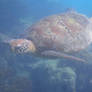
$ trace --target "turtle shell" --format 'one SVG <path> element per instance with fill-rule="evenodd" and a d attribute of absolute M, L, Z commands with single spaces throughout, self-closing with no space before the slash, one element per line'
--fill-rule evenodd
<path fill-rule="evenodd" d="M 92 26 L 91 28 L 92 23 L 90 22 L 89 18 L 88 18 L 85 16 L 76 12 L 72 11 L 71 12 L 67 12 L 60 14 L 49 16 L 42 19 L 36 23 L 34 24 L 25 31 L 25 37 L 30 40 L 32 40 L 39 51 L 48 50 L 52 50 L 64 52 L 74 52 L 82 50 L 89 46 L 92 41 L 92 31 L 91 33 Z"/>

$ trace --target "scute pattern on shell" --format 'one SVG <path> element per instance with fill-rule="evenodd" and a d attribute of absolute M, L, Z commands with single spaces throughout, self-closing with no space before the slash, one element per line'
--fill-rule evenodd
<path fill-rule="evenodd" d="M 87 47 L 92 41 L 92 37 L 90 37 L 90 33 L 92 34 L 91 30 L 92 28 L 88 25 L 92 25 L 87 17 L 76 12 L 65 12 L 65 13 L 54 15 L 44 18 L 35 24 L 34 24 L 30 27 L 26 31 L 25 37 L 30 40 L 32 40 L 39 51 L 47 50 L 51 49 L 57 51 L 67 52 L 71 53 L 69 52 L 74 52 L 79 51 Z"/>

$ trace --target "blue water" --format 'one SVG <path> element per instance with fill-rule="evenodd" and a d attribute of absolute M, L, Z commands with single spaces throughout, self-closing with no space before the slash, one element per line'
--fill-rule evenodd
<path fill-rule="evenodd" d="M 14 37 L 19 37 L 21 33 L 23 33 L 26 28 L 27 28 L 34 23 L 42 18 L 47 16 L 64 12 L 69 9 L 72 9 L 87 16 L 87 17 L 91 17 L 92 15 L 92 1 L 90 0 L 0 0 L 0 92 L 92 92 L 92 63 L 89 64 L 81 63 L 63 59 L 59 60 L 58 59 L 54 60 L 45 59 L 32 56 L 29 54 L 24 54 L 22 55 L 11 52 L 9 45 L 7 43 L 3 43 L 1 37 L 3 37 L 6 39 Z M 91 62 L 92 60 L 92 47 L 91 45 L 87 52 L 86 52 L 87 60 Z M 89 54 L 87 53 L 90 52 Z"/>
<path fill-rule="evenodd" d="M 60 13 L 64 11 L 68 8 L 71 8 L 77 11 L 78 12 L 82 13 L 88 16 L 89 17 L 91 17 L 92 15 L 92 7 L 91 2 L 92 4 L 91 0 L 67 0 L 69 1 L 63 0 L 38 0 L 40 1 L 32 0 L 18 0 L 14 1 L 10 0 L 4 1 L 6 0 L 0 0 L 0 27 L 2 28 L 2 32 L 7 33 L 5 32 L 10 31 L 12 32 L 14 30 L 14 32 L 17 31 L 13 29 L 16 25 L 19 25 L 19 19 L 21 18 L 33 16 L 35 19 L 36 20 L 41 18 L 45 16 L 47 16 L 53 14 Z"/>

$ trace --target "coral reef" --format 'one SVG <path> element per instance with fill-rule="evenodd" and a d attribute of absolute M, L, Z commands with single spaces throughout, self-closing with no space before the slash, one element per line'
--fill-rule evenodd
<path fill-rule="evenodd" d="M 32 65 L 31 64 L 32 69 L 31 74 L 32 72 L 31 77 L 32 75 L 33 84 L 35 85 L 34 88 L 34 92 L 37 92 L 35 91 L 40 90 L 40 92 L 58 92 L 56 91 L 60 92 L 62 91 L 63 92 L 76 92 L 75 89 L 76 91 L 75 85 L 76 87 L 76 75 L 74 71 L 69 67 L 59 67 L 58 64 L 59 61 L 55 60 L 46 60 L 42 61 L 43 60 L 39 61 L 36 63 Z"/>
<path fill-rule="evenodd" d="M 2 85 L 0 87 L 0 91 L 5 92 L 27 92 L 25 91 L 29 92 L 32 92 L 32 87 L 31 80 L 27 79 L 28 78 L 18 77 L 14 77 L 16 78 L 12 77 L 11 79 L 7 81 Z"/>

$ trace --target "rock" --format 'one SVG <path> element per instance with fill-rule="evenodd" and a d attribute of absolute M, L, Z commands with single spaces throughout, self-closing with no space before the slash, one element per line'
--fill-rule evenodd
<path fill-rule="evenodd" d="M 32 69 L 32 74 L 31 74 L 34 86 L 33 90 L 35 91 L 33 92 L 37 92 L 38 89 L 40 92 L 44 92 L 42 91 L 47 92 L 76 92 L 75 89 L 76 91 L 75 85 L 76 87 L 76 75 L 74 71 L 73 72 L 72 68 L 68 67 L 59 67 L 58 65 L 58 61 L 56 60 L 46 60 L 42 61 L 38 61 L 38 63 L 34 63 L 36 64 L 31 65 Z"/>

